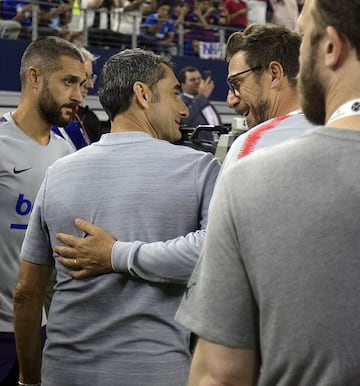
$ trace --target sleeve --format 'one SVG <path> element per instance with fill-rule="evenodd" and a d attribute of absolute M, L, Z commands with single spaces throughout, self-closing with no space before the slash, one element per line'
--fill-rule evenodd
<path fill-rule="evenodd" d="M 190 127 L 194 127 L 196 126 L 198 121 L 199 121 L 198 116 L 202 114 L 202 110 L 207 106 L 209 105 L 209 101 L 208 100 L 204 95 L 200 94 L 199 94 L 192 99 L 190 104 L 186 104 L 189 110 L 189 116 L 186 118 L 181 119 L 181 124 L 185 124 L 189 126 Z"/>
<path fill-rule="evenodd" d="M 216 189 L 210 214 L 206 238 L 201 256 L 188 283 L 181 303 L 176 315 L 176 320 L 196 334 L 212 342 L 230 347 L 254 350 L 257 346 L 257 307 L 253 295 L 247 272 L 242 257 L 238 234 L 237 223 L 240 214 L 236 207 L 238 191 L 234 189 L 234 175 L 227 172 L 222 178 L 221 184 Z"/>
<path fill-rule="evenodd" d="M 144 243 L 139 241 L 133 242 L 125 242 L 117 241 L 114 246 L 112 252 L 112 265 L 115 272 L 129 272 L 132 276 L 153 282 L 186 284 L 193 270 L 202 248 L 205 237 L 205 230 L 200 230 L 165 242 Z"/>
<path fill-rule="evenodd" d="M 117 241 L 114 245 L 112 252 L 112 265 L 115 272 L 127 272 L 135 277 L 154 282 L 171 283 L 186 283 L 190 277 L 201 251 L 205 237 L 207 222 L 208 210 L 215 183 L 220 166 L 216 160 L 209 154 L 205 154 L 198 163 L 195 176 L 198 185 L 199 205 L 199 229 L 174 239 L 163 242 L 144 243 L 140 241 L 132 242 L 125 242 Z"/>
<path fill-rule="evenodd" d="M 44 208 L 47 173 L 44 179 L 36 197 L 25 236 L 21 251 L 21 258 L 36 264 L 41 264 L 54 265 L 52 249 L 48 230 L 46 225 L 43 220 L 43 216 Z"/>

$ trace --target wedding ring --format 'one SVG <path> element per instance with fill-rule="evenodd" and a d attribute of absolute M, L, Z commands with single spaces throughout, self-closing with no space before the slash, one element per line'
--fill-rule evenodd
<path fill-rule="evenodd" d="M 78 265 L 77 264 L 77 260 L 75 257 L 73 260 L 74 266 Z"/>

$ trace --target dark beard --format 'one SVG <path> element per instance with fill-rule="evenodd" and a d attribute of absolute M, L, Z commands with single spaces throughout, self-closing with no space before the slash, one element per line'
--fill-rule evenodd
<path fill-rule="evenodd" d="M 61 105 L 61 106 L 57 103 L 50 90 L 46 81 L 39 101 L 39 107 L 40 111 L 48 123 L 61 127 L 64 127 L 68 125 L 72 119 L 71 116 L 67 117 L 64 117 L 61 112 L 61 108 L 64 107 L 75 108 L 76 104 L 71 104 Z"/>
<path fill-rule="evenodd" d="M 266 100 L 261 100 L 257 105 L 252 107 L 252 111 L 253 121 L 254 121 L 249 128 L 251 128 L 257 125 L 266 121 L 273 117 L 269 117 L 270 105 L 270 103 L 268 99 Z"/>
<path fill-rule="evenodd" d="M 316 125 L 324 125 L 325 123 L 326 112 L 325 101 L 325 89 L 320 76 L 316 59 L 316 52 L 319 44 L 314 44 L 312 52 L 309 53 L 309 59 L 307 63 L 303 65 L 298 76 L 298 88 L 302 109 L 307 119 Z"/>

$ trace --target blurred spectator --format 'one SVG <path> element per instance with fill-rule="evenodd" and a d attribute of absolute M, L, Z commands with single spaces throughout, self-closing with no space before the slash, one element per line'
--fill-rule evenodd
<path fill-rule="evenodd" d="M 293 30 L 298 30 L 297 24 L 297 20 L 299 16 L 298 1 L 296 0 L 270 0 L 271 5 L 273 9 L 273 17 L 272 22 L 276 24 L 283 25 Z"/>
<path fill-rule="evenodd" d="M 227 23 L 230 27 L 235 29 L 227 31 L 227 37 L 236 29 L 241 31 L 245 29 L 248 23 L 248 7 L 246 2 L 242 0 L 224 0 L 224 8 L 227 15 Z"/>
<path fill-rule="evenodd" d="M 181 119 L 181 124 L 193 128 L 197 127 L 199 125 L 216 125 L 221 124 L 221 119 L 215 107 L 210 103 L 209 98 L 215 86 L 213 81 L 209 75 L 205 80 L 202 77 L 199 70 L 195 67 L 188 66 L 181 69 L 178 75 L 178 78 L 181 85 L 182 91 L 181 97 L 189 109 L 189 116 Z M 205 132 L 203 137 L 201 139 L 213 140 L 211 132 Z"/>
<path fill-rule="evenodd" d="M 139 45 L 151 48 L 156 52 L 166 52 L 176 56 L 177 52 L 177 49 L 174 43 L 175 30 L 174 21 L 170 19 L 171 6 L 167 4 L 160 4 L 157 9 L 157 13 L 152 13 L 145 18 L 144 25 L 144 32 L 139 38 Z"/>
<path fill-rule="evenodd" d="M 2 0 L 1 5 L 1 11 L 2 19 L 6 20 L 10 20 L 18 22 L 21 24 L 21 30 L 18 36 L 22 37 L 21 35 L 26 34 L 27 31 L 30 30 L 29 36 L 31 37 L 32 17 L 32 5 L 29 1 L 6 0 Z"/>
<path fill-rule="evenodd" d="M 147 6 L 147 0 L 124 0 L 123 7 L 115 9 L 116 20 L 114 28 L 115 31 L 121 34 L 122 43 L 124 48 L 131 48 L 132 44 L 132 37 L 134 33 L 137 37 L 140 33 L 140 31 L 143 15 L 144 10 Z"/>
<path fill-rule="evenodd" d="M 0 19 L 0 38 L 3 39 L 17 39 L 21 30 L 21 25 L 18 21 L 12 20 L 5 20 L 1 18 Z"/>
<path fill-rule="evenodd" d="M 72 12 L 73 2 L 67 0 L 62 2 L 59 0 L 49 0 L 45 1 L 39 1 L 40 11 L 39 26 L 49 27 L 57 32 L 58 36 L 69 39 L 67 24 L 70 23 L 72 16 Z"/>
<path fill-rule="evenodd" d="M 88 44 L 92 46 L 110 47 L 117 48 L 121 48 L 123 43 L 122 36 L 116 31 L 117 23 L 115 10 L 122 7 L 123 3 L 123 0 L 82 0 L 81 5 L 82 10 L 87 12 L 82 11 L 80 16 L 79 25 L 79 30 L 84 30 L 85 26 L 87 28 L 88 38 Z"/>
<path fill-rule="evenodd" d="M 59 5 L 58 0 L 54 2 L 50 1 L 47 3 L 40 2 L 38 13 L 38 36 L 62 36 L 59 34 L 60 26 L 60 15 L 64 14 L 70 9 L 72 9 L 72 4 L 67 4 Z M 2 0 L 2 17 L 5 19 L 10 19 L 21 23 L 22 27 L 18 38 L 31 39 L 32 37 L 33 13 L 33 8 L 32 3 L 28 1 L 8 0 Z"/>
<path fill-rule="evenodd" d="M 178 14 L 177 23 L 182 23 L 184 26 L 184 54 L 191 56 L 198 54 L 198 47 L 199 41 L 213 42 L 218 41 L 218 36 L 213 26 L 216 25 L 224 25 L 226 22 L 225 18 L 214 8 L 211 0 L 194 0 L 194 4 L 193 6 L 188 3 L 185 3 L 177 10 Z"/>

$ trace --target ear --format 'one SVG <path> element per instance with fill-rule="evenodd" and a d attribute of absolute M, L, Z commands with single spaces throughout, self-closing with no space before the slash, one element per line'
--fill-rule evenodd
<path fill-rule="evenodd" d="M 39 69 L 35 67 L 31 67 L 28 69 L 27 76 L 27 83 L 32 86 L 30 87 L 37 88 L 39 87 L 40 81 L 41 78 Z"/>
<path fill-rule="evenodd" d="M 136 81 L 138 82 L 135 82 L 133 87 L 134 95 L 138 104 L 143 108 L 146 109 L 149 107 L 149 103 L 151 98 L 149 90 L 146 84 L 142 83 L 144 82 Z"/>
<path fill-rule="evenodd" d="M 331 69 L 334 69 L 341 64 L 342 56 L 344 54 L 344 50 L 347 50 L 349 47 L 348 42 L 341 37 L 336 29 L 332 26 L 328 26 L 326 29 L 326 40 L 324 44 L 325 65 Z"/>
<path fill-rule="evenodd" d="M 284 77 L 284 70 L 282 66 L 279 62 L 275 61 L 273 61 L 269 63 L 268 69 L 269 75 L 271 79 L 271 88 L 279 88 L 281 84 L 281 82 Z"/>

